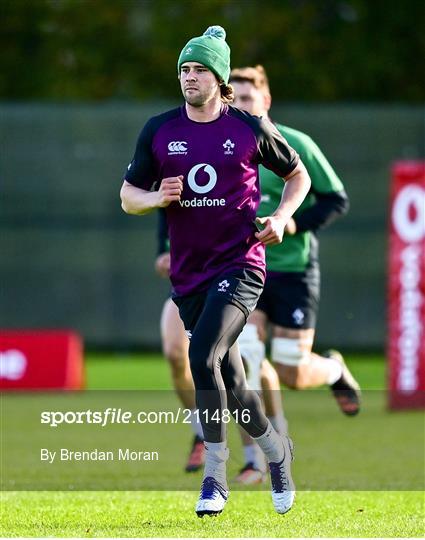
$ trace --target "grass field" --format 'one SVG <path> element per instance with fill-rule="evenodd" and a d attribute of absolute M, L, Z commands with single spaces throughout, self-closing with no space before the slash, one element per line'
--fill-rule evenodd
<path fill-rule="evenodd" d="M 424 500 L 422 491 L 412 491 L 423 483 L 423 446 L 415 451 L 412 447 L 423 441 L 423 426 L 421 412 L 388 413 L 385 409 L 384 394 L 384 363 L 382 358 L 373 356 L 361 357 L 349 356 L 348 362 L 364 388 L 374 390 L 365 394 L 365 411 L 356 419 L 347 419 L 338 413 L 330 398 L 323 401 L 329 409 L 322 421 L 323 409 L 311 412 L 303 403 L 308 403 L 306 393 L 284 392 L 292 434 L 298 447 L 294 469 L 298 492 L 295 506 L 289 514 L 282 516 L 275 515 L 268 491 L 232 491 L 223 516 L 199 520 L 192 510 L 198 494 L 192 491 L 166 491 L 158 489 L 153 491 L 6 491 L 2 495 L 0 536 L 101 537 L 250 537 L 422 537 L 424 533 Z M 154 355 L 133 356 L 117 355 L 89 355 L 87 362 L 87 384 L 89 389 L 156 390 L 171 389 L 168 367 L 164 361 Z M 320 476 L 327 463 L 344 473 L 343 451 L 348 445 L 356 467 L 351 491 L 330 491 L 326 475 Z M 164 468 L 169 481 L 177 482 L 189 441 L 189 434 L 180 449 L 175 463 L 165 463 Z M 362 451 L 362 447 L 354 448 L 357 438 L 365 438 L 366 433 L 371 449 L 379 447 L 378 454 Z M 398 490 L 380 491 L 379 486 L 387 486 L 387 479 L 404 479 Z M 328 432 L 336 452 L 329 456 L 318 450 L 326 441 Z M 308 490 L 308 477 L 316 475 L 318 485 L 327 490 Z M 240 465 L 239 460 L 229 462 L 230 473 Z M 386 458 L 391 449 L 400 459 Z M 346 436 L 346 421 L 353 422 Z M 401 435 L 394 438 L 393 431 Z"/>

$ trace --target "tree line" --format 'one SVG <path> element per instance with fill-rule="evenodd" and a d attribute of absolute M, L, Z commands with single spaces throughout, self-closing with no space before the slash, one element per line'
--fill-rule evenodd
<path fill-rule="evenodd" d="M 176 78 L 176 63 L 179 52 L 189 38 L 201 34 L 210 24 L 220 24 L 226 29 L 234 66 L 264 64 L 269 74 L 274 98 L 278 100 L 326 102 L 344 101 L 385 102 L 392 101 L 417 103 L 423 101 L 425 91 L 423 63 L 425 48 L 424 28 L 425 4 L 422 0 L 324 0 L 1 0 L 0 5 L 0 100 L 46 100 L 175 99 L 179 94 Z"/>

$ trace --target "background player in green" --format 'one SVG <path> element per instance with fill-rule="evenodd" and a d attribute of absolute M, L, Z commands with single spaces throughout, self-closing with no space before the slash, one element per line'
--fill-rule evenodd
<path fill-rule="evenodd" d="M 284 241 L 278 245 L 266 247 L 267 274 L 265 287 L 255 310 L 252 314 L 238 340 L 241 353 L 248 367 L 249 375 L 248 380 L 253 387 L 260 388 L 260 377 L 269 389 L 279 390 L 279 386 L 273 382 L 273 367 L 264 360 L 268 325 L 271 324 L 271 358 L 282 382 L 291 388 L 300 389 L 329 385 L 342 411 L 348 415 L 358 414 L 360 403 L 359 386 L 350 373 L 340 353 L 334 350 L 326 352 L 321 356 L 312 352 L 320 293 L 320 271 L 318 257 L 318 242 L 316 232 L 347 212 L 349 206 L 347 196 L 342 183 L 319 148 L 308 135 L 283 125 L 275 124 L 278 130 L 299 154 L 308 171 L 312 181 L 311 191 L 286 226 Z M 255 115 L 267 118 L 272 103 L 267 76 L 262 66 L 232 69 L 230 80 L 235 92 L 234 105 Z M 260 165 L 260 178 L 262 197 L 257 216 L 267 216 L 282 196 L 273 173 Z M 246 464 L 239 477 L 240 481 L 252 479 L 252 473 L 258 466 L 246 457 Z M 278 416 L 282 409 L 268 412 L 269 416 Z M 269 395 L 265 401 L 272 404 L 277 402 Z M 249 449 L 245 449 L 245 457 L 250 455 Z M 251 452 L 254 460 L 254 448 Z"/>

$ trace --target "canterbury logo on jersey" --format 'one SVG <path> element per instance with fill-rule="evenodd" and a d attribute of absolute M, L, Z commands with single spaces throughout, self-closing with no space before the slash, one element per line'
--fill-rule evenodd
<path fill-rule="evenodd" d="M 168 145 L 168 155 L 181 154 L 186 155 L 187 153 L 187 142 L 185 141 L 171 141 Z"/>

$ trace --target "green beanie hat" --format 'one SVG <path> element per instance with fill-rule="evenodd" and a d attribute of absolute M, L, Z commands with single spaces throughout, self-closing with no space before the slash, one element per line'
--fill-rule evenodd
<path fill-rule="evenodd" d="M 178 61 L 177 67 L 179 72 L 182 64 L 186 62 L 198 62 L 202 64 L 212 71 L 217 76 L 227 84 L 229 79 L 230 71 L 230 49 L 225 40 L 226 36 L 225 30 L 220 26 L 215 25 L 208 28 L 202 36 L 197 37 L 190 39 L 181 52 Z"/>

